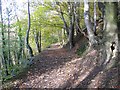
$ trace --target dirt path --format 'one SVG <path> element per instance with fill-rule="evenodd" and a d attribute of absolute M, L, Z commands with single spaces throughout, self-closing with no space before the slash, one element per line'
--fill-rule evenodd
<path fill-rule="evenodd" d="M 40 54 L 36 56 L 34 62 L 31 66 L 31 69 L 28 71 L 26 76 L 22 77 L 20 82 L 17 86 L 17 87 L 24 88 L 43 88 L 47 87 L 49 88 L 53 88 L 57 87 L 56 88 L 62 85 L 67 79 L 68 77 L 69 79 L 70 73 L 72 70 L 73 72 L 73 67 L 75 67 L 75 65 L 73 66 L 70 65 L 70 63 L 75 63 L 74 59 L 78 58 L 79 57 L 72 52 L 67 52 L 65 49 L 61 48 L 63 49 L 56 47 L 53 49 L 54 48 L 49 48 L 49 49 L 44 51 Z"/>
<path fill-rule="evenodd" d="M 33 64 L 32 64 L 30 69 L 25 76 L 22 77 L 19 81 L 18 83 L 16 80 L 17 85 L 14 87 L 25 88 L 89 88 L 106 87 L 102 85 L 102 80 L 105 79 L 106 75 L 106 74 L 103 73 L 103 67 L 101 66 L 97 66 L 97 60 L 100 58 L 97 58 L 98 53 L 94 50 L 89 52 L 84 58 L 80 58 L 73 52 L 68 52 L 64 49 L 59 48 L 59 50 L 56 46 L 56 49 L 49 49 L 44 51 L 40 54 L 36 56 Z M 113 70 L 113 72 L 108 76 L 106 77 L 111 78 L 112 78 L 111 75 L 112 77 L 114 73 L 117 73 L 117 70 Z M 104 85 L 106 85 L 105 83 Z M 94 57 L 95 56 L 97 57 Z M 93 60 L 95 61 L 92 61 Z"/>

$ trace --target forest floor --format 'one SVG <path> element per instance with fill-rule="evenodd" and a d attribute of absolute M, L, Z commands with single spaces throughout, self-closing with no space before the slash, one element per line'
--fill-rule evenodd
<path fill-rule="evenodd" d="M 76 53 L 75 55 L 76 49 L 74 49 L 70 52 L 68 52 L 68 50 L 64 48 L 59 48 L 59 46 L 57 45 L 52 45 L 54 46 L 50 48 L 41 52 L 39 55 L 35 56 L 34 63 L 31 65 L 29 70 L 23 75 L 13 82 L 14 83 L 14 87 L 19 88 L 105 88 L 109 87 L 111 88 L 115 88 L 120 87 L 116 84 L 118 79 L 118 68 L 113 68 L 109 70 L 105 71 L 103 70 L 103 66 L 98 66 L 97 63 L 99 59 L 97 55 L 98 55 L 98 52 L 96 50 L 92 50 L 87 53 L 84 53 L 82 57 L 79 57 Z"/>

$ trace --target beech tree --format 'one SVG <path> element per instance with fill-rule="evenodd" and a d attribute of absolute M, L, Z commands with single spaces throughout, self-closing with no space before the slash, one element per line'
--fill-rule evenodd
<path fill-rule="evenodd" d="M 58 10 L 56 11 L 60 13 L 60 17 L 64 23 L 64 29 L 66 30 L 67 34 L 68 37 L 69 35 L 69 27 L 67 21 L 65 19 L 63 11 L 60 4 L 62 4 L 60 2 L 56 2 L 57 6 L 58 4 Z"/>
<path fill-rule="evenodd" d="M 16 57 L 18 61 L 17 63 L 20 64 L 20 59 L 22 59 L 23 52 L 22 54 L 23 48 L 24 50 L 23 43 L 24 43 L 22 37 L 23 39 L 22 32 L 22 27 L 21 29 L 22 26 L 20 22 L 19 18 L 17 14 L 17 6 L 15 0 L 14 3 L 14 10 L 17 23 L 16 23 L 18 27 L 18 37 L 19 41 L 18 39 L 19 46 L 18 51 L 16 56 L 18 57 Z"/>
<path fill-rule="evenodd" d="M 9 10 L 7 6 L 6 11 L 7 9 L 7 24 L 8 36 L 8 44 L 7 42 L 8 46 L 8 58 L 9 66 L 13 65 L 12 59 L 11 56 L 11 51 L 10 46 L 11 48 L 10 39 L 10 35 L 11 37 L 10 33 L 11 35 L 10 31 L 11 33 L 10 28 L 10 18 L 12 10 L 10 7 Z"/>
<path fill-rule="evenodd" d="M 29 0 L 28 1 L 28 28 L 26 34 L 26 46 L 28 50 L 30 57 L 31 57 L 35 56 L 33 55 L 33 51 L 29 43 L 29 36 L 31 23 L 30 20 L 30 5 Z"/>
<path fill-rule="evenodd" d="M 94 0 L 94 33 L 96 36 L 96 19 L 97 15 L 95 14 L 97 14 L 96 9 L 96 0 Z"/>
<path fill-rule="evenodd" d="M 35 30 L 34 35 L 36 46 L 39 53 L 41 52 L 41 31 Z"/>
<path fill-rule="evenodd" d="M 4 69 L 5 67 L 5 72 L 6 76 L 10 73 L 8 73 L 7 60 L 7 54 L 5 48 L 6 44 L 5 41 L 4 29 L 3 22 L 2 9 L 2 4 L 1 0 L 0 1 L 0 14 L 1 18 L 0 16 L 1 20 L 1 26 L 2 40 L 2 62 Z"/>
<path fill-rule="evenodd" d="M 64 24 L 64 28 L 66 31 L 68 39 L 69 44 L 69 48 L 72 49 L 74 46 L 74 36 L 75 26 L 74 28 L 75 24 L 75 10 L 77 3 L 75 6 L 75 2 L 72 2 L 68 1 L 67 3 L 63 3 L 64 6 L 64 4 L 67 5 L 67 14 L 69 21 L 66 21 L 65 17 L 64 16 L 65 12 L 64 14 L 63 11 L 61 7 L 62 6 L 60 2 L 56 2 L 57 6 L 58 4 L 58 8 L 57 12 L 60 13 L 60 16 Z M 77 22 L 77 27 L 79 25 Z M 78 16 L 77 19 L 79 18 Z"/>
<path fill-rule="evenodd" d="M 69 12 L 69 17 L 70 21 L 69 34 L 68 41 L 69 39 L 69 45 L 71 46 L 69 46 L 71 50 L 74 46 L 74 24 L 75 20 L 74 7 L 75 7 L 74 2 L 68 2 L 68 6 L 69 10 L 68 8 Z"/>
<path fill-rule="evenodd" d="M 116 62 L 118 62 L 118 46 L 119 48 L 118 41 L 118 25 L 117 27 L 118 23 L 117 25 L 118 21 L 117 11 L 118 13 L 117 9 L 118 11 L 117 7 L 118 9 L 118 3 L 116 2 L 108 2 L 104 5 L 106 6 L 105 13 L 105 19 L 104 19 L 106 23 L 105 25 L 105 29 L 103 30 L 105 30 L 103 35 L 103 39 L 105 42 L 105 47 L 104 49 L 106 53 L 105 63 L 103 64 L 108 64 L 109 62 L 109 67 L 111 67 L 111 66 L 115 65 Z"/>
<path fill-rule="evenodd" d="M 117 25 L 118 21 L 117 23 L 118 18 L 117 18 L 118 16 L 117 15 L 118 9 L 117 11 L 118 5 L 118 3 L 116 2 L 106 2 L 105 5 L 106 9 L 105 7 L 105 13 L 104 22 L 107 22 L 105 23 L 104 23 L 104 27 L 102 31 L 103 32 L 102 39 L 101 39 L 97 36 L 95 36 L 94 31 L 96 27 L 96 23 L 95 25 L 96 21 L 95 18 L 96 19 L 95 13 L 96 15 L 96 10 L 94 9 L 94 16 L 95 16 L 94 20 L 95 20 L 94 22 L 95 26 L 94 25 L 94 30 L 92 30 L 92 27 L 91 22 L 89 18 L 90 18 L 89 13 L 89 5 L 88 0 L 84 0 L 84 16 L 85 22 L 87 29 L 89 41 L 90 42 L 90 46 L 92 46 L 94 48 L 96 46 L 102 49 L 102 52 L 100 52 L 102 56 L 102 59 L 100 60 L 101 62 L 101 64 L 105 64 L 107 68 L 108 67 L 112 67 L 118 60 L 118 45 L 119 47 L 118 42 L 118 23 Z M 94 2 L 94 7 L 95 9 L 95 7 L 96 6 Z M 99 50 L 101 49 L 96 48 Z M 102 46 L 99 46 L 100 45 Z"/>
<path fill-rule="evenodd" d="M 83 32 L 81 32 L 80 21 L 80 9 L 79 11 L 80 7 L 80 2 L 75 2 L 75 14 L 74 12 L 75 16 L 75 25 L 76 33 L 77 35 L 81 33 Z"/>
<path fill-rule="evenodd" d="M 90 18 L 89 14 L 90 16 L 89 11 L 89 4 L 88 0 L 84 0 L 84 16 L 85 24 L 87 28 L 88 37 L 89 39 L 89 43 L 90 47 L 92 47 L 98 42 L 95 40 L 95 36 L 92 28 L 93 28 L 91 24 Z"/>

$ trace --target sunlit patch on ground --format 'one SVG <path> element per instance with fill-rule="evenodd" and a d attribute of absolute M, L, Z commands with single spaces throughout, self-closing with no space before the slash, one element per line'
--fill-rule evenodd
<path fill-rule="evenodd" d="M 103 87 L 102 85 L 105 77 L 106 77 L 107 74 L 102 71 L 102 66 L 97 66 L 97 62 L 96 58 L 98 57 L 98 53 L 96 50 L 92 50 L 88 52 L 84 58 L 81 58 L 77 56 L 74 52 L 68 52 L 64 49 L 62 48 L 60 49 L 50 50 L 46 50 L 41 53 L 40 55 L 36 56 L 33 64 L 31 67 L 31 68 L 24 77 L 20 77 L 22 78 L 15 82 L 14 83 L 15 85 L 20 88 L 94 88 Z M 92 61 L 93 60 L 95 61 Z"/>

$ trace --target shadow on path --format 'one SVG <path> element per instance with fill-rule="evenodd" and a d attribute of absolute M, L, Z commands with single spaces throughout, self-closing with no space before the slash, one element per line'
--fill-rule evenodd
<path fill-rule="evenodd" d="M 36 56 L 34 61 L 32 65 L 31 65 L 29 69 L 26 73 L 27 74 L 24 74 L 18 78 L 21 80 L 21 83 L 17 84 L 16 87 L 22 86 L 23 88 L 26 87 L 33 87 L 31 86 L 38 83 L 39 80 L 40 82 L 39 78 L 37 81 L 34 81 L 35 80 L 43 74 L 47 73 L 49 75 L 50 72 L 55 69 L 57 70 L 57 69 L 62 67 L 68 62 L 69 62 L 74 58 L 76 58 L 76 55 L 72 53 L 67 52 L 65 49 L 59 49 L 55 50 L 46 50 L 44 51 L 40 54 Z M 23 85 L 21 84 L 26 83 L 30 86 Z M 31 82 L 33 81 L 33 84 Z"/>
<path fill-rule="evenodd" d="M 86 78 L 82 81 L 80 83 L 76 88 L 88 88 L 88 86 L 91 82 L 91 80 L 93 80 L 98 74 L 100 72 L 103 70 L 103 66 L 98 66 L 94 67 L 94 68 Z"/>

